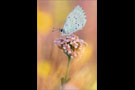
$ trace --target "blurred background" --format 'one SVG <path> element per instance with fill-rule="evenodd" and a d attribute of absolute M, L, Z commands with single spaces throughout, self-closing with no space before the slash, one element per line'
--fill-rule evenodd
<path fill-rule="evenodd" d="M 62 28 L 68 15 L 72 10 L 75 6 L 79 5 L 83 8 L 85 13 L 87 17 L 87 21 L 85 27 L 80 31 L 73 33 L 76 35 L 81 39 L 88 43 L 88 44 L 82 57 L 80 60 L 72 60 L 71 63 L 69 74 L 68 76 L 72 78 L 68 83 L 67 85 L 68 89 L 73 90 L 97 90 L 97 1 L 95 0 L 37 0 L 37 52 L 37 90 L 57 90 L 59 89 L 61 84 L 60 79 L 65 76 L 65 74 L 67 63 L 67 56 L 55 45 L 53 41 L 57 39 L 61 36 L 61 32 L 52 32 L 52 28 L 54 27 L 58 28 Z"/>

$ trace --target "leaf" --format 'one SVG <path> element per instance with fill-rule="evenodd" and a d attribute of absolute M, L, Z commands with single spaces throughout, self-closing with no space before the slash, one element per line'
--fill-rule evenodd
<path fill-rule="evenodd" d="M 65 79 L 63 78 L 61 78 L 61 85 L 63 85 L 65 81 Z"/>
<path fill-rule="evenodd" d="M 68 78 L 65 83 L 68 83 L 71 79 L 72 78 Z"/>

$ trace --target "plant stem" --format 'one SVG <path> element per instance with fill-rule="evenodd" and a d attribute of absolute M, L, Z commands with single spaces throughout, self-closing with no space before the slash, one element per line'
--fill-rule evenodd
<path fill-rule="evenodd" d="M 64 90 L 64 85 L 67 81 L 67 78 L 69 70 L 71 60 L 71 56 L 68 55 L 68 62 L 66 71 L 64 81 L 62 84 L 62 90 Z"/>
<path fill-rule="evenodd" d="M 66 72 L 65 76 L 65 80 L 67 80 L 67 76 L 68 76 L 69 69 L 71 58 L 72 57 L 68 56 L 68 62 Z"/>

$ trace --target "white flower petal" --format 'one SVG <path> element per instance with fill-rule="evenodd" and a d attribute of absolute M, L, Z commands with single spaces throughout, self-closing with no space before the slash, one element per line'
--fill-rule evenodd
<path fill-rule="evenodd" d="M 75 57 L 71 56 L 71 60 L 72 59 Z"/>
<path fill-rule="evenodd" d="M 79 46 L 76 45 L 73 47 L 77 48 Z"/>
<path fill-rule="evenodd" d="M 66 47 L 63 47 L 63 49 L 66 49 Z"/>
<path fill-rule="evenodd" d="M 68 54 L 71 54 L 71 51 L 68 51 Z"/>
<path fill-rule="evenodd" d="M 70 48 L 69 44 L 67 47 Z"/>

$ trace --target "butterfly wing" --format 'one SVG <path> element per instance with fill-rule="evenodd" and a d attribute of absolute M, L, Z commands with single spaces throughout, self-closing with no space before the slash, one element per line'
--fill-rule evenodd
<path fill-rule="evenodd" d="M 82 29 L 85 25 L 86 23 L 86 16 L 82 8 L 78 5 L 78 6 L 75 7 L 72 11 L 67 17 L 66 21 L 64 25 L 64 29 L 63 27 L 64 31 L 63 34 L 72 34 L 72 33 Z"/>

